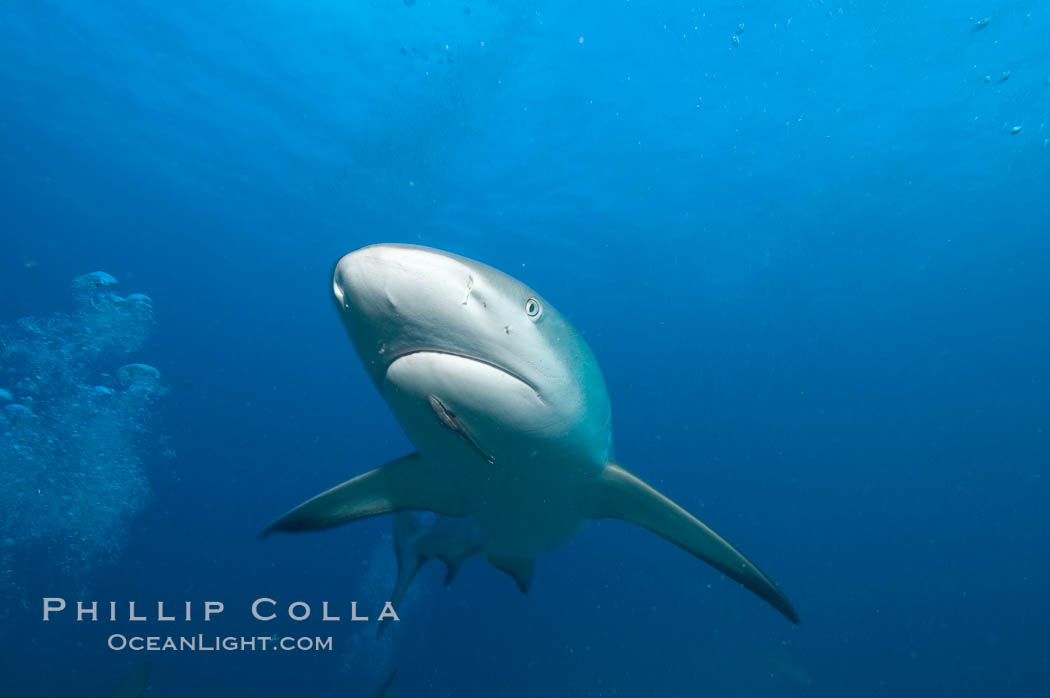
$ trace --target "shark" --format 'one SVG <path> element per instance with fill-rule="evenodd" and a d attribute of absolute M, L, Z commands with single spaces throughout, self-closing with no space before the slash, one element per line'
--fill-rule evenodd
<path fill-rule="evenodd" d="M 800 618 L 785 594 L 756 565 L 710 527 L 614 460 L 610 397 L 598 362 L 585 340 L 553 305 L 524 283 L 488 265 L 452 253 L 418 245 L 383 243 L 357 249 L 338 260 L 331 279 L 334 302 L 363 365 L 416 451 L 350 479 L 303 502 L 272 522 L 262 533 L 320 531 L 371 516 L 407 511 L 430 511 L 446 517 L 470 517 L 477 532 L 477 554 L 513 578 L 523 593 L 531 588 L 535 557 L 568 541 L 593 519 L 618 519 L 641 526 L 699 558 L 760 597 L 794 624 Z"/>

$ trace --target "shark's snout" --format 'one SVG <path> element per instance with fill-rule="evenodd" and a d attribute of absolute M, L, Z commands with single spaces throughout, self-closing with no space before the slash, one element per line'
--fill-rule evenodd
<path fill-rule="evenodd" d="M 376 244 L 359 249 L 342 257 L 336 265 L 333 281 L 333 293 L 338 304 L 348 310 L 356 309 L 372 313 L 378 311 L 389 312 L 399 303 L 424 294 L 439 294 L 451 285 L 457 287 L 467 282 L 468 273 L 460 262 L 451 255 L 440 251 L 418 246 L 398 244 Z"/>
<path fill-rule="evenodd" d="M 455 347 L 466 331 L 463 327 L 470 321 L 463 312 L 462 299 L 471 279 L 471 272 L 459 258 L 440 251 L 418 246 L 398 244 L 376 244 L 356 250 L 342 257 L 336 264 L 332 281 L 333 298 L 354 343 L 377 383 L 382 381 L 386 367 L 399 356 L 416 351 L 438 350 L 445 351 Z"/>
<path fill-rule="evenodd" d="M 359 305 L 361 301 L 374 294 L 382 285 L 382 268 L 384 264 L 384 256 L 379 248 L 384 246 L 371 246 L 356 250 L 342 257 L 336 265 L 333 277 L 333 294 L 338 305 L 347 310 Z"/>

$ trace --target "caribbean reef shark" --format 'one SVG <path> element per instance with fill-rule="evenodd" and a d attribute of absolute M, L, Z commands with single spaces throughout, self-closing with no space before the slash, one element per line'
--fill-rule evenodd
<path fill-rule="evenodd" d="M 470 516 L 477 527 L 479 552 L 490 564 L 514 577 L 523 593 L 531 584 L 535 556 L 568 540 L 591 519 L 616 518 L 640 525 L 695 555 L 763 598 L 793 623 L 799 618 L 788 599 L 758 567 L 701 521 L 613 460 L 611 407 L 604 379 L 590 347 L 555 308 L 525 284 L 487 265 L 449 253 L 416 245 L 380 244 L 356 250 L 338 261 L 332 282 L 335 301 L 359 357 L 417 451 L 321 493 L 278 518 L 262 533 L 314 531 L 385 513 L 419 509 L 453 517 Z"/>

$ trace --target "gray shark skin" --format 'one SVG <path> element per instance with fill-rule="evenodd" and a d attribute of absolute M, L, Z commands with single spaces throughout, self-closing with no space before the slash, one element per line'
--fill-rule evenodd
<path fill-rule="evenodd" d="M 707 526 L 613 460 L 610 404 L 603 376 L 589 347 L 563 316 L 532 289 L 494 268 L 450 253 L 415 245 L 381 244 L 362 248 L 343 257 L 334 270 L 333 291 L 336 305 L 366 370 L 417 450 L 315 496 L 274 521 L 263 533 L 316 531 L 371 516 L 407 510 L 423 510 L 454 517 L 470 516 L 477 525 L 480 552 L 491 565 L 512 575 L 523 592 L 530 588 L 534 556 L 565 542 L 593 518 L 616 518 L 642 526 L 702 559 L 762 598 L 795 624 L 799 618 L 788 599 L 759 568 Z"/>

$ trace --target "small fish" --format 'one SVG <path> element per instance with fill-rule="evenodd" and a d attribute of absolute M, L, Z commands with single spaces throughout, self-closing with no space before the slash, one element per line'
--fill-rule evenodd
<path fill-rule="evenodd" d="M 1023 130 L 1023 126 L 1018 125 L 1014 125 L 1010 130 L 1011 135 L 1016 135 L 1022 132 Z"/>
<path fill-rule="evenodd" d="M 1008 80 L 1009 79 L 1011 75 L 1010 71 L 1005 71 L 1001 74 L 1000 78 L 1000 82 L 1004 82 Z"/>
<path fill-rule="evenodd" d="M 971 17 L 969 21 L 973 22 L 975 31 L 983 29 L 988 26 L 991 21 L 991 17 L 988 17 L 976 19 Z"/>
<path fill-rule="evenodd" d="M 439 420 L 442 424 L 458 434 L 469 445 L 489 464 L 494 464 L 495 460 L 492 456 L 482 449 L 463 420 L 459 419 L 437 396 L 431 395 L 427 398 Z"/>

